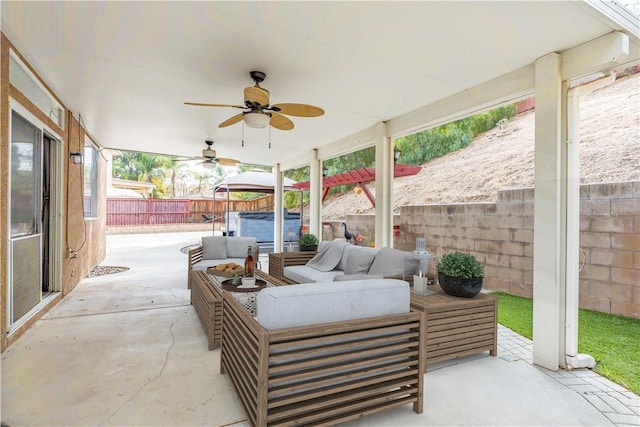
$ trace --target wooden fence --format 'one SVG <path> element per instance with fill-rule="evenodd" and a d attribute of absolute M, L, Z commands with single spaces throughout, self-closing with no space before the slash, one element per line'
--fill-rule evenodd
<path fill-rule="evenodd" d="M 222 198 L 216 199 L 214 214 L 213 211 L 213 199 L 147 199 L 107 198 L 107 226 L 125 226 L 171 224 L 205 222 L 205 217 L 210 218 L 213 213 L 217 222 L 224 222 L 224 215 L 228 210 L 232 212 L 241 211 L 268 211 L 273 209 L 273 195 L 251 200 L 230 200 L 227 208 L 227 200 Z"/>
<path fill-rule="evenodd" d="M 186 223 L 189 216 L 189 209 L 190 201 L 185 199 L 175 199 L 169 200 L 151 199 L 107 198 L 107 226 L 123 226 Z"/>

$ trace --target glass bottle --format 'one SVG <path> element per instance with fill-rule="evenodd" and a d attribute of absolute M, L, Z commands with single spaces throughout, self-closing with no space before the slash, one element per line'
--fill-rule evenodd
<path fill-rule="evenodd" d="M 254 259 L 252 253 L 252 247 L 248 246 L 247 256 L 245 260 L 244 269 L 244 276 L 247 277 L 253 277 L 254 273 Z"/>

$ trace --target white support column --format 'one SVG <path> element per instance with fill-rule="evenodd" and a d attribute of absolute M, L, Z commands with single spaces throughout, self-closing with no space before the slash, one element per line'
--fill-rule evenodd
<path fill-rule="evenodd" d="M 533 362 L 550 370 L 558 370 L 561 363 L 561 336 L 563 336 L 565 281 L 564 269 L 565 261 L 565 246 L 566 194 L 563 190 L 563 181 L 566 181 L 566 168 L 561 167 L 563 163 L 562 124 L 562 92 L 561 75 L 562 67 L 560 54 L 551 53 L 537 60 L 535 66 L 536 109 L 535 132 L 535 185 L 534 208 L 534 265 L 533 288 Z"/>
<path fill-rule="evenodd" d="M 321 215 L 322 205 L 322 162 L 318 158 L 318 152 L 315 148 L 312 152 L 312 157 L 310 161 L 310 189 L 309 224 L 309 232 L 317 236 L 321 241 L 322 237 L 322 219 Z"/>
<path fill-rule="evenodd" d="M 283 248 L 283 236 L 284 220 L 283 215 L 284 211 L 283 208 L 284 180 L 284 175 L 280 168 L 280 164 L 276 164 L 272 170 L 276 178 L 276 182 L 274 190 L 274 252 L 282 252 Z"/>
<path fill-rule="evenodd" d="M 376 200 L 375 213 L 375 237 L 376 247 L 393 247 L 393 183 L 394 173 L 393 150 L 392 139 L 386 135 L 386 123 L 379 123 L 376 127 L 375 145 L 376 153 L 375 202 Z"/>

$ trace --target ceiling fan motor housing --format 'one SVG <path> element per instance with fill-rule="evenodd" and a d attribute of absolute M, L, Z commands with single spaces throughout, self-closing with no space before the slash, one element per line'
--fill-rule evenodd
<path fill-rule="evenodd" d="M 204 149 L 202 152 L 202 156 L 206 158 L 215 158 L 216 156 L 216 151 L 212 149 Z"/>
<path fill-rule="evenodd" d="M 252 106 L 259 106 L 264 107 L 268 106 L 270 101 L 269 97 L 269 93 L 266 89 L 259 87 L 253 86 L 244 88 L 244 98 L 245 104 L 249 109 Z"/>

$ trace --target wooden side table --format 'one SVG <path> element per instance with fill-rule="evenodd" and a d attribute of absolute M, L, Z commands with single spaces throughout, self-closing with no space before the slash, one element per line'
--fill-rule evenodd
<path fill-rule="evenodd" d="M 492 356 L 497 356 L 497 297 L 482 293 L 472 298 L 463 298 L 450 296 L 442 292 L 438 286 L 429 286 L 430 290 L 436 290 L 434 294 L 426 295 L 411 291 L 411 308 L 425 312 L 426 316 L 426 354 L 427 364 L 438 362 L 487 351 Z"/>

